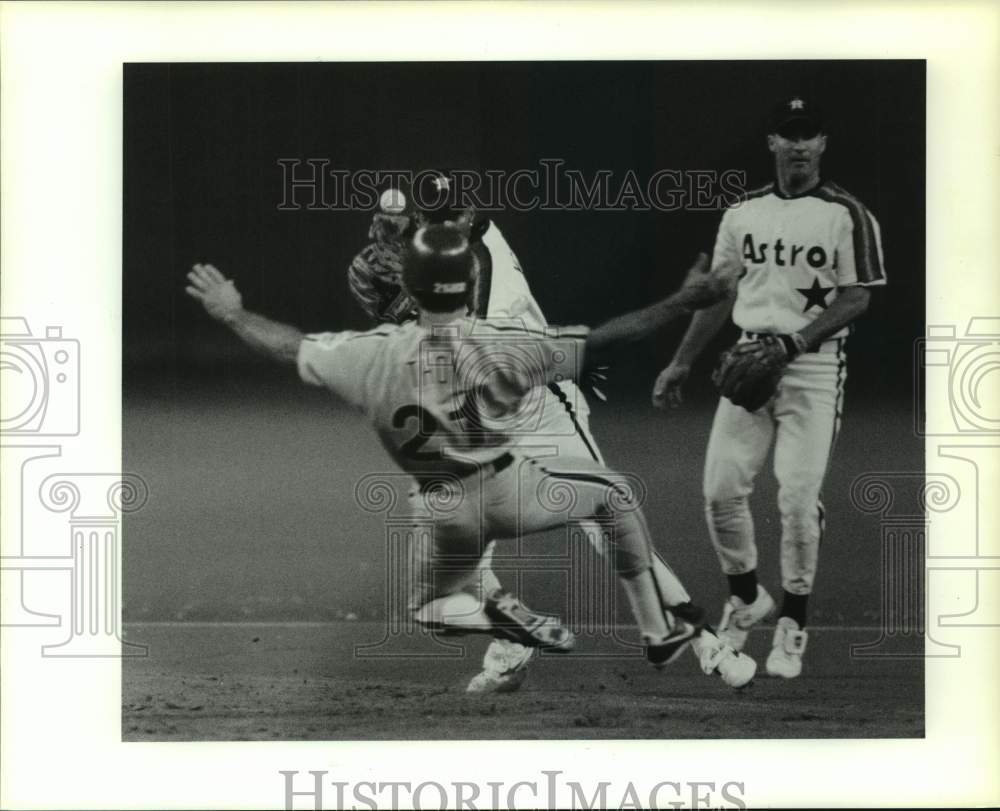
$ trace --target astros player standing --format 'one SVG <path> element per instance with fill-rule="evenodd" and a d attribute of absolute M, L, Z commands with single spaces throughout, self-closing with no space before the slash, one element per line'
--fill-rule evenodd
<path fill-rule="evenodd" d="M 766 665 L 768 674 L 791 679 L 800 675 L 807 642 L 806 622 L 807 600 L 812 591 L 824 521 L 821 488 L 840 422 L 846 367 L 844 346 L 850 324 L 868 309 L 871 286 L 886 284 L 878 222 L 864 205 L 838 185 L 820 177 L 820 163 L 828 141 L 822 119 L 812 102 L 797 96 L 780 103 L 772 116 L 767 142 L 775 163 L 775 180 L 747 194 L 742 202 L 724 213 L 717 235 L 712 266 L 731 261 L 742 265 L 742 276 L 729 299 L 695 315 L 670 364 L 660 373 L 652 393 L 655 406 L 677 405 L 693 362 L 731 314 L 742 333 L 740 347 L 757 340 L 781 372 L 774 379 L 774 392 L 763 406 L 750 411 L 722 397 L 717 408 L 707 450 L 703 484 L 709 534 L 731 589 L 719 626 L 720 636 L 740 651 L 751 627 L 771 614 L 775 601 L 757 581 L 757 548 L 748 498 L 772 442 L 781 522 L 781 562 L 783 600 Z"/>
<path fill-rule="evenodd" d="M 451 504 L 453 509 L 433 512 L 433 532 L 415 537 L 411 554 L 414 576 L 410 608 L 415 620 L 431 628 L 509 638 L 527 646 L 564 651 L 572 647 L 573 636 L 556 621 L 530 612 L 512 595 L 499 589 L 479 598 L 464 587 L 477 577 L 486 540 L 496 537 L 515 537 L 565 525 L 567 519 L 544 504 L 546 486 L 572 490 L 579 513 L 609 528 L 613 564 L 638 624 L 648 660 L 658 668 L 673 660 L 691 643 L 705 674 L 718 674 L 727 685 L 740 688 L 754 677 L 756 663 L 720 641 L 681 587 L 660 578 L 645 519 L 631 495 L 604 466 L 586 457 L 546 461 L 522 454 L 509 429 L 523 420 L 525 406 L 538 402 L 537 393 L 549 382 L 578 377 L 585 359 L 644 337 L 677 318 L 724 296 L 733 276 L 730 270 L 706 272 L 706 263 L 696 263 L 681 290 L 664 301 L 614 319 L 592 331 L 584 327 L 551 328 L 540 333 L 514 323 L 482 321 L 467 315 L 478 264 L 460 227 L 450 223 L 419 228 L 402 261 L 404 286 L 418 304 L 419 320 L 369 330 L 305 336 L 295 328 L 245 310 L 235 285 L 211 265 L 194 265 L 186 291 L 247 344 L 275 360 L 296 364 L 304 381 L 321 386 L 366 412 L 392 458 L 415 479 L 410 497 L 415 508 L 432 501 Z M 513 354 L 529 363 L 510 361 Z"/>

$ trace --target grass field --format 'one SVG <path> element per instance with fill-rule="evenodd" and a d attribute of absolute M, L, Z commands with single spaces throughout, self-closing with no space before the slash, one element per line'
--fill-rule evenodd
<path fill-rule="evenodd" d="M 289 624 L 202 624 L 129 625 L 127 640 L 149 645 L 149 657 L 125 659 L 122 733 L 125 740 L 558 739 L 914 737 L 923 736 L 923 669 L 921 660 L 860 660 L 849 657 L 849 643 L 875 639 L 875 630 L 814 630 L 803 677 L 789 682 L 763 675 L 763 660 L 770 638 L 768 629 L 753 632 L 747 649 L 761 664 L 760 676 L 748 687 L 737 692 L 702 674 L 691 654 L 658 673 L 637 656 L 600 656 L 602 644 L 584 639 L 579 654 L 538 658 L 520 692 L 503 695 L 469 695 L 464 692 L 466 682 L 477 670 L 485 641 L 469 640 L 463 657 L 398 656 L 391 659 L 362 659 L 353 655 L 353 646 L 382 638 L 382 627 L 372 623 Z M 414 655 L 434 650 L 428 639 L 411 639 L 404 644 Z"/>
<path fill-rule="evenodd" d="M 919 660 L 852 660 L 849 644 L 877 639 L 882 600 L 881 533 L 878 517 L 860 511 L 851 503 L 851 484 L 865 471 L 922 471 L 922 449 L 905 410 L 876 402 L 859 407 L 848 390 L 846 417 L 824 492 L 828 524 L 809 616 L 812 629 L 804 677 L 788 683 L 762 677 L 748 690 L 738 694 L 699 673 L 692 656 L 660 674 L 636 660 L 578 655 L 537 661 L 521 693 L 485 699 L 464 695 L 464 684 L 478 668 L 483 640 L 470 641 L 465 658 L 358 659 L 353 645 L 380 638 L 389 600 L 385 516 L 362 511 L 353 494 L 361 475 L 395 469 L 362 418 L 331 405 L 323 395 L 297 386 L 262 386 L 249 381 L 193 391 L 171 388 L 131 390 L 125 404 L 124 469 L 145 478 L 151 495 L 144 509 L 124 518 L 124 608 L 130 640 L 150 645 L 150 657 L 125 661 L 123 736 L 130 740 L 362 738 L 906 737 L 923 735 L 923 669 Z M 633 398 L 631 406 L 613 402 L 596 408 L 591 424 L 610 466 L 640 476 L 649 491 L 645 509 L 658 547 L 694 596 L 715 615 L 725 596 L 725 583 L 705 534 L 700 491 L 701 466 L 711 418 L 710 405 L 696 402 L 666 417 Z M 763 582 L 774 593 L 780 590 L 775 484 L 766 468 L 753 498 Z M 530 605 L 575 620 L 555 576 L 534 570 L 521 577 L 518 590 Z M 564 539 L 547 535 L 530 541 L 531 555 L 557 557 Z M 763 667 L 770 631 L 763 628 L 751 637 L 751 652 Z M 516 566 L 514 544 L 504 541 L 499 552 L 505 565 Z M 427 640 L 415 640 L 404 652 L 435 650 Z M 604 643 L 584 638 L 583 653 Z M 358 622 L 327 622 L 351 614 Z"/>

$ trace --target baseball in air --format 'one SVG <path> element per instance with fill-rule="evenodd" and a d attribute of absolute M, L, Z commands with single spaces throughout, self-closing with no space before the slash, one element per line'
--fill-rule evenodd
<path fill-rule="evenodd" d="M 406 205 L 406 199 L 403 193 L 399 189 L 391 188 L 382 193 L 380 200 L 380 207 L 383 212 L 391 214 L 397 214 L 402 212 Z"/>

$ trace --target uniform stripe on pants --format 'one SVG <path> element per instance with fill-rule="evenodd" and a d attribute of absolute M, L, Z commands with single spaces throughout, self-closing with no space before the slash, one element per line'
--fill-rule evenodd
<path fill-rule="evenodd" d="M 583 442 L 593 461 L 600 463 L 602 461 L 598 456 L 587 434 L 583 429 L 578 420 L 571 403 L 567 395 L 557 383 L 553 382 L 548 384 L 549 389 L 559 400 L 565 408 L 573 424 L 577 434 Z"/>
<path fill-rule="evenodd" d="M 824 483 L 829 471 L 833 456 L 834 449 L 839 433 L 842 421 L 844 392 L 846 373 L 846 354 L 844 350 L 845 339 L 840 337 L 837 341 L 837 373 L 835 411 L 832 432 L 830 440 L 826 474 L 824 472 Z M 819 533 L 819 545 L 822 546 L 825 533 L 825 511 L 821 497 L 817 504 Z"/>

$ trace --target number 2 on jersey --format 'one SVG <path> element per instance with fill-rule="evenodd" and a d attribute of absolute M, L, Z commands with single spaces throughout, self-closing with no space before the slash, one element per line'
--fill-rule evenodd
<path fill-rule="evenodd" d="M 421 450 L 434 434 L 439 431 L 440 426 L 433 414 L 421 406 L 414 404 L 408 404 L 397 409 L 394 413 L 392 419 L 393 428 L 403 428 L 411 418 L 416 418 L 416 433 L 400 445 L 400 453 L 408 458 L 418 461 L 439 461 L 442 457 L 441 452 Z"/>

